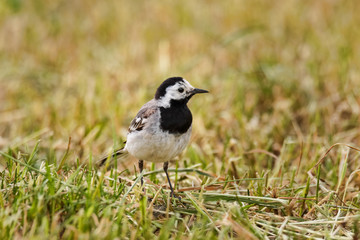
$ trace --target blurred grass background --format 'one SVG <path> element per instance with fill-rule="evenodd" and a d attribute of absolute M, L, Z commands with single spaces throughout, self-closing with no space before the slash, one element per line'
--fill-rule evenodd
<path fill-rule="evenodd" d="M 140 1 L 134 2 L 110 1 L 98 3 L 58 1 L 47 3 L 38 0 L 34 1 L 6 0 L 1 3 L 0 55 L 1 147 L 20 146 L 26 137 L 37 132 L 44 134 L 42 146 L 51 149 L 66 149 L 69 135 L 79 147 L 75 152 L 75 156 L 91 153 L 97 155 L 113 144 L 114 139 L 125 138 L 128 125 L 140 106 L 152 97 L 157 86 L 169 76 L 183 76 L 196 86 L 209 89 L 212 95 L 193 100 L 190 104 L 195 116 L 194 141 L 208 158 L 227 155 L 239 155 L 254 148 L 265 149 L 278 155 L 287 140 L 308 143 L 307 148 L 316 143 L 328 146 L 336 142 L 351 142 L 359 146 L 358 116 L 359 112 L 359 21 L 357 1 L 320 1 L 316 3 L 305 1 L 269 2 L 261 1 L 200 2 L 168 2 Z M 272 162 L 250 160 L 251 156 L 246 156 L 241 165 L 248 165 L 255 161 L 258 169 L 271 167 Z M 234 147 L 229 153 L 224 153 L 224 143 L 230 139 Z M 38 137 L 28 144 L 34 145 Z"/>
<path fill-rule="evenodd" d="M 169 76 L 182 76 L 195 86 L 210 90 L 211 94 L 192 99 L 190 105 L 194 118 L 192 143 L 179 162 L 180 167 L 201 164 L 198 168 L 220 176 L 239 178 L 243 176 L 256 177 L 265 173 L 290 179 L 297 169 L 296 181 L 304 185 L 308 178 L 307 172 L 333 143 L 342 142 L 360 146 L 359 116 L 360 108 L 360 27 L 359 2 L 330 0 L 318 1 L 202 1 L 84 1 L 5 0 L 0 2 L 0 150 L 29 153 L 40 139 L 38 158 L 55 164 L 66 151 L 69 137 L 72 139 L 68 164 L 75 163 L 77 158 L 84 162 L 91 156 L 98 157 L 113 147 L 121 146 L 126 134 L 129 123 L 143 103 L 151 99 L 158 85 Z M 336 150 L 321 166 L 321 175 L 333 189 L 338 183 L 340 155 Z M 359 167 L 358 154 L 354 152 L 349 160 L 347 176 Z M 134 174 L 132 159 L 124 163 Z"/>

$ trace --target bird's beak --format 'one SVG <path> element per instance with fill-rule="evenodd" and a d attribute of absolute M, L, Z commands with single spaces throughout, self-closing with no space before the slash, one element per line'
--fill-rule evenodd
<path fill-rule="evenodd" d="M 189 95 L 194 95 L 200 93 L 208 93 L 209 91 L 201 89 L 195 88 L 189 92 L 191 94 Z"/>

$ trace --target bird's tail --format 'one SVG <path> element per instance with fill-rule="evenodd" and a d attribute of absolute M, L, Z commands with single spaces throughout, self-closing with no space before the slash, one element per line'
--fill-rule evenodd
<path fill-rule="evenodd" d="M 105 156 L 104 156 L 97 161 L 97 165 L 100 167 L 104 165 L 107 161 L 108 160 L 112 160 L 116 157 L 122 156 L 127 154 L 128 153 L 124 148 L 120 148 L 122 149 L 119 149 L 115 151 L 111 154 L 109 154 Z"/>

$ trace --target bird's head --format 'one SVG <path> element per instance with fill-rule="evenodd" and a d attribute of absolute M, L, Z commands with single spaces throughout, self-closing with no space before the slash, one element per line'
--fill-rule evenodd
<path fill-rule="evenodd" d="M 155 95 L 155 99 L 159 101 L 161 106 L 166 108 L 170 106 L 172 102 L 186 104 L 192 96 L 198 93 L 208 93 L 208 91 L 207 90 L 199 89 L 194 87 L 187 81 L 181 77 L 171 77 L 173 78 L 169 78 L 162 83 L 158 88 Z"/>

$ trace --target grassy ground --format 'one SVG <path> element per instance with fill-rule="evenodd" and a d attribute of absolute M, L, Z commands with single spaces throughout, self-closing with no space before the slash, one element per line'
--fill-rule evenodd
<path fill-rule="evenodd" d="M 360 101 L 360 27 L 359 2 L 355 0 L 345 1 L 185 1 L 79 1 L 5 0 L 0 3 L 0 238 L 55 239 L 147 239 L 151 238 L 168 239 L 278 239 L 297 238 L 357 239 L 360 216 L 360 163 L 359 158 L 360 134 L 359 123 Z M 189 104 L 194 116 L 192 142 L 178 161 L 170 164 L 171 178 L 182 200 L 170 199 L 166 179 L 159 165 L 146 164 L 146 199 L 141 192 L 135 158 L 122 159 L 108 171 L 94 167 L 94 161 L 114 148 L 122 146 L 130 121 L 142 104 L 151 99 L 157 86 L 168 76 L 183 76 L 195 86 L 210 90 L 211 94 L 194 97 Z"/>

